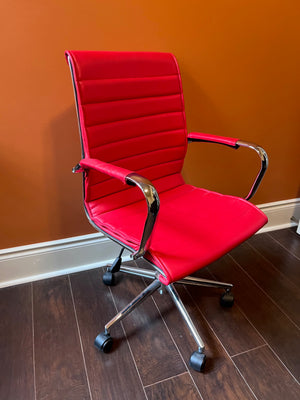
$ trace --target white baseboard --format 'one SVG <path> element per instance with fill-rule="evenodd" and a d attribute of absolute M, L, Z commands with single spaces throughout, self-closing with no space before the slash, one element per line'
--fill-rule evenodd
<path fill-rule="evenodd" d="M 257 205 L 267 216 L 269 221 L 258 233 L 268 232 L 269 231 L 282 229 L 298 225 L 297 223 L 290 218 L 294 217 L 298 222 L 300 218 L 300 198 L 295 199 L 291 199 L 282 201 L 268 203 Z"/>
<path fill-rule="evenodd" d="M 118 253 L 119 246 L 103 235 L 99 233 L 86 235 L 48 242 L 39 243 L 31 245 L 0 250 L 0 288 L 52 277 L 100 267 L 112 262 Z M 268 216 L 269 220 L 267 225 L 258 232 L 260 233 L 280 229 L 296 225 L 296 223 L 291 221 L 292 216 L 299 220 L 300 218 L 300 198 L 285 201 L 263 204 L 257 206 Z M 124 260 L 129 260 L 129 251 L 124 254 Z"/>
<path fill-rule="evenodd" d="M 0 288 L 48 278 L 52 277 L 81 271 L 100 267 L 112 263 L 120 250 L 120 246 L 100 233 L 92 234 L 65 239 L 0 250 Z M 124 262 L 129 260 L 129 253 L 127 250 L 123 255 Z"/>

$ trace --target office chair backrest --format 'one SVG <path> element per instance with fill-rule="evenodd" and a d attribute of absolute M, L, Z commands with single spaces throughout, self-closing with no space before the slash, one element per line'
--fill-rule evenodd
<path fill-rule="evenodd" d="M 172 54 L 155 53 L 71 51 L 66 53 L 72 70 L 80 124 L 83 157 L 95 158 L 139 173 L 155 183 L 158 192 L 170 189 L 183 183 L 181 172 L 187 144 L 187 134 L 181 81 L 176 60 Z M 140 192 L 104 175 L 90 171 L 87 178 L 85 200 L 89 202 L 101 198 L 101 213 L 136 201 L 142 196 Z"/>

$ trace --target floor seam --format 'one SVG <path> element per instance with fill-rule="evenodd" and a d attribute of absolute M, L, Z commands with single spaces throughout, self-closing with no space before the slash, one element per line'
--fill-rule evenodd
<path fill-rule="evenodd" d="M 86 376 L 90 399 L 93 400 L 93 397 L 91 391 L 89 379 L 87 369 L 85 357 L 84 353 L 83 346 L 80 329 L 78 320 L 75 302 L 73 292 L 70 276 L 71 275 L 68 275 L 68 279 L 70 290 L 73 308 L 76 322 L 77 328 L 80 344 L 85 372 Z"/>
<path fill-rule="evenodd" d="M 34 320 L 34 311 L 33 292 L 33 284 L 31 281 L 31 307 L 32 325 L 32 348 L 33 366 L 33 376 L 34 394 L 34 399 L 36 400 L 37 398 L 36 378 L 36 374 L 35 355 L 35 339 Z"/>
<path fill-rule="evenodd" d="M 165 326 L 172 340 L 174 345 L 178 352 L 186 368 L 187 372 L 189 375 L 201 399 L 204 400 L 204 399 L 200 391 L 193 378 L 192 374 L 191 374 L 187 365 L 181 352 L 178 347 L 174 338 L 164 318 L 161 313 L 159 308 L 153 296 L 151 296 L 154 303 Z"/>
<path fill-rule="evenodd" d="M 268 233 L 266 234 L 268 235 L 278 244 L 287 251 L 289 252 L 289 254 L 293 255 L 296 259 L 300 260 L 300 258 L 284 245 L 277 239 L 273 236 Z"/>
<path fill-rule="evenodd" d="M 264 347 L 268 347 L 268 344 L 266 343 L 261 345 L 247 350 L 233 355 L 231 355 L 231 358 L 237 357 L 241 355 L 246 354 L 259 349 Z"/>
<path fill-rule="evenodd" d="M 184 287 L 189 296 L 204 320 L 207 324 L 209 328 L 212 332 L 223 349 L 228 358 L 229 359 L 244 382 L 253 396 L 254 396 L 256 400 L 259 400 L 253 391 L 249 384 L 236 364 L 230 355 L 222 342 L 211 325 L 206 318 L 196 302 L 194 300 L 192 296 L 187 289 L 185 285 L 184 286 Z"/>
<path fill-rule="evenodd" d="M 173 379 L 187 374 L 188 376 L 188 371 L 184 371 L 184 372 L 175 375 L 164 379 L 162 380 L 160 380 L 151 384 L 143 386 L 146 388 L 148 388 L 159 384 Z"/>
<path fill-rule="evenodd" d="M 148 400 L 148 397 L 146 393 L 144 384 L 137 366 L 136 361 L 131 348 L 126 332 L 125 328 L 122 322 L 123 321 L 120 321 L 120 325 L 125 337 L 130 353 L 136 370 L 146 399 Z M 117 313 L 119 312 L 117 307 L 116 302 L 113 295 L 111 288 L 108 285 L 108 288 L 110 292 L 115 309 Z"/>
<path fill-rule="evenodd" d="M 228 254 L 228 255 L 236 264 L 245 274 L 257 287 L 280 311 L 288 319 L 299 331 L 300 329 L 296 322 L 291 319 L 291 318 L 273 298 L 256 282 L 254 278 L 249 275 L 248 273 L 243 267 L 232 255 Z"/>

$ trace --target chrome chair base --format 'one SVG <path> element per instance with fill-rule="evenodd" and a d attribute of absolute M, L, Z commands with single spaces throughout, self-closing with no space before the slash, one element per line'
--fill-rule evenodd
<path fill-rule="evenodd" d="M 201 372 L 203 371 L 206 359 L 204 352 L 205 345 L 177 292 L 175 288 L 175 284 L 181 284 L 220 288 L 225 289 L 225 293 L 221 296 L 221 305 L 229 307 L 233 306 L 233 296 L 231 292 L 232 284 L 215 281 L 188 276 L 181 280 L 166 286 L 161 283 L 158 278 L 158 272 L 146 269 L 119 264 L 118 268 L 112 271 L 112 267 L 108 267 L 108 272 L 105 273 L 106 277 L 103 282 L 108 285 L 114 284 L 114 279 L 113 274 L 118 271 L 129 274 L 134 275 L 154 280 L 149 285 L 125 307 L 105 325 L 105 330 L 96 337 L 94 346 L 103 352 L 108 352 L 111 350 L 113 341 L 110 335 L 110 329 L 115 323 L 119 322 L 124 318 L 143 302 L 146 298 L 150 296 L 157 290 L 161 290 L 166 289 L 180 313 L 191 333 L 197 345 L 197 350 L 193 352 L 190 358 L 190 366 L 195 370 Z"/>

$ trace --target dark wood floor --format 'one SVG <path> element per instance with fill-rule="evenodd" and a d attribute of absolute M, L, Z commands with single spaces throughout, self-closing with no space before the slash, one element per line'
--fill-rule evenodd
<path fill-rule="evenodd" d="M 110 288 L 103 285 L 101 281 L 102 270 L 93 270 L 4 289 L 0 291 L 0 400 L 81 400 L 85 399 L 142 400 L 176 399 L 231 400 L 294 400 L 299 399 L 300 353 L 299 329 L 300 321 L 300 238 L 293 229 L 278 231 L 257 235 L 205 270 L 201 271 L 196 275 L 230 282 L 235 285 L 235 306 L 230 309 L 222 309 L 218 303 L 219 291 L 214 289 L 177 287 L 179 292 L 199 330 L 206 344 L 207 363 L 205 373 L 198 373 L 190 369 L 187 364 L 195 345 L 171 300 L 167 294 L 156 294 L 147 300 L 118 326 L 113 327 L 114 349 L 110 354 L 99 353 L 93 346 L 94 338 L 112 316 L 146 286 L 142 278 L 122 276 L 118 285 Z"/>

